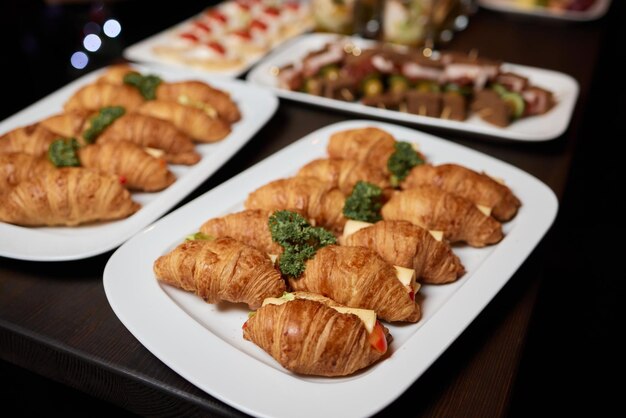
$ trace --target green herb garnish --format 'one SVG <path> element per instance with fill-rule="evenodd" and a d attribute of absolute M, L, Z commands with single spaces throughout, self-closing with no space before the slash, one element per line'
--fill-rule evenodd
<path fill-rule="evenodd" d="M 367 222 L 374 223 L 382 219 L 380 212 L 382 205 L 382 190 L 378 185 L 363 181 L 358 181 L 355 185 L 351 193 L 346 199 L 343 209 L 343 213 L 346 218 Z"/>
<path fill-rule="evenodd" d="M 87 143 L 93 143 L 100 134 L 117 119 L 125 113 L 125 108 L 119 106 L 102 107 L 96 116 L 91 118 L 89 122 L 89 128 L 83 133 L 83 137 Z"/>
<path fill-rule="evenodd" d="M 80 146 L 78 142 L 75 138 L 59 138 L 51 143 L 48 149 L 48 159 L 57 167 L 61 167 L 80 166 L 80 162 L 77 153 Z"/>
<path fill-rule="evenodd" d="M 158 86 L 162 81 L 162 79 L 155 75 L 144 75 L 134 72 L 132 72 L 125 75 L 123 79 L 124 83 L 132 86 L 138 89 L 139 91 L 146 100 L 154 100 L 156 97 L 156 90 Z"/>
<path fill-rule="evenodd" d="M 327 245 L 336 243 L 336 238 L 331 232 L 321 227 L 312 227 L 305 218 L 297 213 L 286 210 L 280 210 L 271 215 L 268 222 L 273 241 L 277 242 L 282 246 L 284 250 L 279 259 L 279 268 L 283 274 L 290 276 L 297 277 L 301 275 L 304 271 L 306 261 L 314 256 L 317 250 Z"/>
<path fill-rule="evenodd" d="M 395 142 L 395 152 L 388 158 L 387 166 L 391 174 L 391 179 L 390 179 L 392 186 L 397 187 L 403 179 L 404 180 L 412 168 L 425 162 L 413 147 L 411 143 L 402 141 Z"/>
<path fill-rule="evenodd" d="M 202 232 L 197 232 L 186 236 L 185 239 L 187 241 L 199 240 L 203 240 L 210 241 L 215 239 L 213 236 L 206 234 Z"/>

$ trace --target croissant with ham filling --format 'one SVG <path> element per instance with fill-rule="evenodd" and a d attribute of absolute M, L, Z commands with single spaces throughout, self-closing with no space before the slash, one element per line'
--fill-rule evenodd
<path fill-rule="evenodd" d="M 397 278 L 396 271 L 392 265 L 386 262 L 373 251 L 364 247 L 352 247 L 333 245 L 328 245 L 317 250 L 314 256 L 306 261 L 304 273 L 298 277 L 289 277 L 288 282 L 292 290 L 317 293 L 330 298 L 345 306 L 375 310 L 381 319 L 392 322 L 398 321 L 409 322 L 417 322 L 421 316 L 420 306 L 415 299 L 415 288 L 413 283 L 410 290 Z"/>
<path fill-rule="evenodd" d="M 439 188 L 432 186 L 420 186 L 395 193 L 387 203 L 381 208 L 381 213 L 384 220 L 405 220 L 429 230 L 443 231 L 444 238 L 451 242 L 466 242 L 473 247 L 481 247 L 499 242 L 503 237 L 502 226 L 498 221 L 480 211 L 473 203 L 466 199 L 446 192 Z"/>
<path fill-rule="evenodd" d="M 153 265 L 154 273 L 159 281 L 195 293 L 210 304 L 224 301 L 236 303 L 241 302 L 245 303 L 252 309 L 259 308 L 265 298 L 279 296 L 286 290 L 285 283 L 280 274 L 274 267 L 268 255 L 235 239 L 227 237 L 221 237 L 213 240 L 188 240 L 179 245 L 169 253 L 158 258 Z"/>
<path fill-rule="evenodd" d="M 132 201 L 130 194 L 119 182 L 116 177 L 102 174 L 88 169 L 77 167 L 65 167 L 48 171 L 42 176 L 22 181 L 2 197 L 3 203 L 0 207 L 0 221 L 27 226 L 51 226 L 60 225 L 71 226 L 98 221 L 118 219 L 128 217 L 139 209 L 140 205 Z"/>
<path fill-rule="evenodd" d="M 378 322 L 373 311 L 357 310 L 361 316 L 340 306 L 332 300 L 314 295 L 305 296 L 295 291 L 288 300 L 284 298 L 270 300 L 255 312 L 243 325 L 243 338 L 252 342 L 268 353 L 285 368 L 298 374 L 333 377 L 350 375 L 381 360 L 385 355 L 392 338 L 387 328 Z"/>
<path fill-rule="evenodd" d="M 465 167 L 455 164 L 446 164 L 436 165 L 425 164 L 414 167 L 402 183 L 401 188 L 406 189 L 424 185 L 430 185 L 438 187 L 445 191 L 465 198 L 477 205 L 485 207 L 493 217 L 500 221 L 508 221 L 515 216 L 521 203 L 508 187 L 485 174 L 477 172 Z"/>
<path fill-rule="evenodd" d="M 383 220 L 342 237 L 340 241 L 342 245 L 367 247 L 373 250 L 382 258 L 389 263 L 414 270 L 416 276 L 422 283 L 439 284 L 452 282 L 464 274 L 465 270 L 458 256 L 455 255 L 449 245 L 445 242 L 436 240 L 427 230 L 405 221 L 387 221 Z"/>

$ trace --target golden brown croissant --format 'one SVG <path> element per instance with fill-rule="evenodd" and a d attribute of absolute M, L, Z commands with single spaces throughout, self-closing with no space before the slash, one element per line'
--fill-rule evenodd
<path fill-rule="evenodd" d="M 56 169 L 47 159 L 45 156 L 35 156 L 24 153 L 0 153 L 0 192 L 6 191 L 20 182 L 31 178 L 40 177 L 44 175 L 46 171 Z"/>
<path fill-rule="evenodd" d="M 159 149 L 165 154 L 161 155 L 168 163 L 190 165 L 197 163 L 201 158 L 190 136 L 175 127 L 171 122 L 158 118 L 136 113 L 130 113 L 122 116 L 116 120 L 98 137 L 97 142 L 102 143 L 116 141 L 131 141 L 143 147 Z"/>
<path fill-rule="evenodd" d="M 305 272 L 298 278 L 289 277 L 289 284 L 293 290 L 317 293 L 330 298 L 345 306 L 374 310 L 381 319 L 388 321 L 396 321 L 417 322 L 421 316 L 420 306 L 401 281 L 397 277 L 394 267 L 386 262 L 370 249 L 363 247 L 352 247 L 333 245 L 328 245 L 318 250 L 313 258 L 307 260 Z"/>
<path fill-rule="evenodd" d="M 83 86 L 68 99 L 64 105 L 64 109 L 66 112 L 71 110 L 78 109 L 97 111 L 104 107 L 113 106 L 120 106 L 125 108 L 127 112 L 131 111 L 141 105 L 145 101 L 142 95 L 136 88 L 125 85 L 119 85 L 107 83 L 94 83 Z"/>
<path fill-rule="evenodd" d="M 129 141 L 119 141 L 100 144 L 93 144 L 82 147 L 78 150 L 78 156 L 82 166 L 102 172 L 119 176 L 121 182 L 129 189 L 152 192 L 161 190 L 172 184 L 175 180 L 175 176 L 169 169 L 165 160 L 150 155 L 139 146 Z"/>
<path fill-rule="evenodd" d="M 303 166 L 298 172 L 296 176 L 303 176 L 314 177 L 324 181 L 332 186 L 340 189 L 345 195 L 349 195 L 352 191 L 355 185 L 359 180 L 368 182 L 377 185 L 383 190 L 391 188 L 388 175 L 376 167 L 365 162 L 350 159 L 330 158 L 320 158 L 312 161 Z"/>
<path fill-rule="evenodd" d="M 119 182 L 116 177 L 101 174 L 89 169 L 77 167 L 67 167 L 48 171 L 42 176 L 21 182 L 2 197 L 3 203 L 0 207 L 0 221 L 27 226 L 51 226 L 60 225 L 71 226 L 98 221 L 118 219 L 128 217 L 139 209 L 140 205 L 132 201 L 130 193 Z"/>
<path fill-rule="evenodd" d="M 40 121 L 40 124 L 44 127 L 58 135 L 65 138 L 69 138 L 73 137 L 81 141 L 81 135 L 87 127 L 89 118 L 93 116 L 94 112 L 90 110 L 80 109 L 76 109 L 71 111 L 61 113 L 50 116 Z"/>
<path fill-rule="evenodd" d="M 59 136 L 37 123 L 30 125 L 16 128 L 4 134 L 0 138 L 0 153 L 21 152 L 37 156 L 46 154 L 51 143 L 55 141 Z"/>
<path fill-rule="evenodd" d="M 375 251 L 381 258 L 389 263 L 414 270 L 417 278 L 423 283 L 440 284 L 454 281 L 464 274 L 465 270 L 459 258 L 453 252 L 448 243 L 437 241 L 427 230 L 405 221 L 387 221 L 383 220 L 341 238 L 341 245 L 366 247 Z"/>
<path fill-rule="evenodd" d="M 342 376 L 349 375 L 378 361 L 384 356 L 387 350 L 387 339 L 391 339 L 388 329 L 378 322 L 373 332 L 369 332 L 359 317 L 350 313 L 343 313 L 319 301 L 298 298 L 281 304 L 267 304 L 260 308 L 243 325 L 243 338 L 252 342 L 268 353 L 285 368 L 293 372 L 306 375 L 329 376 Z M 377 349 L 375 339 L 382 340 Z"/>
<path fill-rule="evenodd" d="M 252 309 L 259 308 L 265 298 L 281 296 L 285 289 L 285 283 L 280 274 L 274 267 L 268 255 L 233 238 L 223 237 L 213 240 L 198 240 L 186 241 L 167 254 L 158 258 L 154 263 L 154 272 L 159 281 L 193 292 L 209 303 L 224 301 L 236 303 L 241 302 L 245 303 Z"/>
<path fill-rule="evenodd" d="M 177 128 L 199 142 L 207 143 L 219 141 L 227 136 L 230 132 L 230 125 L 219 118 L 211 116 L 204 111 L 198 108 L 184 105 L 173 101 L 157 100 L 152 100 L 146 102 L 135 110 L 139 113 L 155 117 L 169 121 L 174 124 Z"/>
<path fill-rule="evenodd" d="M 473 203 L 466 199 L 446 192 L 434 186 L 422 186 L 394 193 L 391 198 L 382 208 L 381 213 L 384 220 L 405 220 L 429 230 L 443 231 L 444 237 L 451 242 L 463 241 L 474 247 L 481 247 L 499 242 L 503 237 L 501 224 L 493 218 L 482 213 Z"/>
<path fill-rule="evenodd" d="M 202 81 L 196 80 L 188 80 L 190 81 L 169 82 L 163 81 L 156 87 L 156 100 L 162 100 L 173 101 L 193 106 L 208 107 L 214 108 L 220 118 L 229 123 L 237 122 L 241 117 L 238 106 L 232 100 L 229 94 Z M 111 65 L 102 76 L 96 81 L 117 84 L 124 84 L 124 77 L 130 73 L 137 73 L 139 72 L 127 64 Z"/>
<path fill-rule="evenodd" d="M 297 176 L 289 178 L 279 179 L 266 184 L 249 194 L 244 204 L 246 209 L 262 209 L 271 211 L 285 209 L 294 210 L 300 213 L 306 218 L 313 220 L 315 224 L 337 232 L 341 231 L 346 221 L 342 211 L 345 203 L 345 198 L 339 189 L 334 188 L 323 181 L 312 177 Z"/>
<path fill-rule="evenodd" d="M 219 89 L 217 89 L 204 82 L 196 80 L 172 82 L 165 82 L 158 85 L 156 92 L 156 96 L 158 100 L 168 100 L 190 105 L 195 106 L 208 106 L 216 110 L 218 117 L 231 124 L 240 120 L 241 116 L 238 106 L 232 99 L 229 94 Z"/>
<path fill-rule="evenodd" d="M 391 134 L 381 129 L 374 127 L 366 127 L 337 132 L 331 135 L 327 147 L 327 153 L 331 158 L 352 159 L 359 161 L 366 162 L 376 167 L 388 176 L 390 174 L 387 165 L 388 158 L 395 152 L 395 146 L 396 140 Z"/>
<path fill-rule="evenodd" d="M 479 173 L 468 168 L 455 164 L 443 164 L 435 166 L 427 164 L 414 167 L 400 186 L 404 189 L 425 185 L 432 185 L 454 194 L 465 198 L 476 204 L 491 209 L 491 215 L 499 221 L 508 221 L 514 217 L 521 203 L 509 188 L 485 174 Z"/>
<path fill-rule="evenodd" d="M 279 244 L 273 241 L 268 225 L 268 220 L 271 212 L 259 209 L 250 209 L 207 220 L 199 227 L 201 232 L 213 237 L 217 237 L 228 236 L 243 242 L 268 254 L 279 255 L 283 250 Z"/>

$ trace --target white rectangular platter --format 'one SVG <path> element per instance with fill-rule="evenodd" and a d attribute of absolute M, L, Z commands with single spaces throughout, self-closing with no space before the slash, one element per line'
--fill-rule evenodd
<path fill-rule="evenodd" d="M 294 39 L 282 48 L 269 55 L 258 63 L 248 74 L 246 79 L 253 84 L 272 89 L 278 96 L 288 99 L 334 109 L 356 113 L 362 115 L 415 124 L 417 126 L 430 126 L 488 136 L 520 141 L 544 141 L 554 139 L 563 134 L 569 125 L 579 91 L 578 82 L 570 76 L 563 73 L 532 67 L 510 64 L 503 64 L 503 70 L 516 72 L 529 78 L 531 83 L 552 91 L 557 101 L 557 105 L 545 114 L 521 119 L 504 128 L 498 127 L 482 120 L 476 115 L 471 115 L 464 121 L 450 120 L 367 106 L 357 102 L 348 102 L 279 88 L 273 72 L 275 67 L 280 67 L 300 60 L 308 53 L 319 49 L 332 40 L 342 39 L 337 35 L 327 34 L 307 34 Z M 372 41 L 353 37 L 349 41 L 362 48 L 372 45 Z"/>
<path fill-rule="evenodd" d="M 163 191 L 152 193 L 133 193 L 132 198 L 142 205 L 141 209 L 131 216 L 121 220 L 74 227 L 22 227 L 0 222 L 0 256 L 26 260 L 43 261 L 61 261 L 85 258 L 111 250 L 164 214 L 209 177 L 248 141 L 269 119 L 277 110 L 278 100 L 271 92 L 237 80 L 216 79 L 208 75 L 187 70 L 158 68 L 147 65 L 135 65 L 136 69 L 147 74 L 156 74 L 166 81 L 201 80 L 227 92 L 238 105 L 242 115 L 241 120 L 233 124 L 231 133 L 221 141 L 210 144 L 200 144 L 195 147 L 202 159 L 194 166 L 169 165 L 177 180 Z M 0 133 L 4 133 L 14 128 L 30 124 L 49 116 L 62 112 L 64 102 L 79 88 L 92 82 L 106 70 L 101 69 L 81 77 L 0 123 Z"/>
<path fill-rule="evenodd" d="M 104 287 L 109 303 L 120 320 L 143 345 L 173 370 L 205 392 L 252 416 L 279 418 L 360 417 L 373 415 L 395 400 L 425 371 L 471 322 L 512 276 L 549 229 L 557 213 L 558 202 L 554 194 L 546 185 L 524 171 L 496 159 L 456 144 L 407 128 L 380 122 L 356 120 L 330 125 L 308 135 L 226 182 L 166 216 L 122 245 L 108 261 L 103 274 Z M 285 370 L 266 353 L 242 337 L 242 324 L 247 320 L 248 310 L 241 307 L 208 304 L 195 295 L 159 283 L 153 273 L 153 262 L 183 241 L 186 235 L 197 231 L 204 221 L 243 209 L 243 202 L 250 192 L 272 180 L 294 175 L 301 166 L 313 159 L 326 156 L 327 141 L 332 132 L 364 126 L 375 126 L 387 130 L 399 140 L 417 142 L 431 163 L 455 162 L 503 179 L 521 200 L 523 205 L 515 219 L 504 225 L 505 239 L 496 245 L 480 249 L 465 246 L 453 247 L 468 272 L 458 282 L 440 286 L 421 286 L 423 317 L 417 324 L 387 325 L 393 337 L 388 358 L 355 375 L 338 378 L 303 377 Z"/>
<path fill-rule="evenodd" d="M 578 22 L 595 20 L 604 16 L 608 10 L 612 0 L 595 0 L 594 4 L 585 10 L 555 10 L 544 7 L 525 4 L 512 0 L 479 0 L 479 5 L 483 8 L 505 13 L 521 15 L 532 17 L 553 19 L 560 20 Z"/>

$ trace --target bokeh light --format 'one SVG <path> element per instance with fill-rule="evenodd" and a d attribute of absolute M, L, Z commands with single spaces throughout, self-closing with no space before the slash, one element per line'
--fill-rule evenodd
<path fill-rule="evenodd" d="M 73 54 L 72 55 L 70 61 L 72 66 L 77 69 L 84 69 L 87 65 L 89 61 L 89 58 L 86 53 L 85 53 L 81 51 L 78 51 Z"/>
<path fill-rule="evenodd" d="M 120 34 L 121 30 L 121 25 L 117 20 L 113 19 L 109 19 L 104 23 L 103 28 L 104 32 L 108 37 L 113 38 L 117 37 Z"/>
<path fill-rule="evenodd" d="M 84 38 L 83 43 L 84 48 L 88 51 L 93 52 L 97 51 L 101 46 L 102 42 L 99 36 L 94 34 L 89 34 Z"/>

